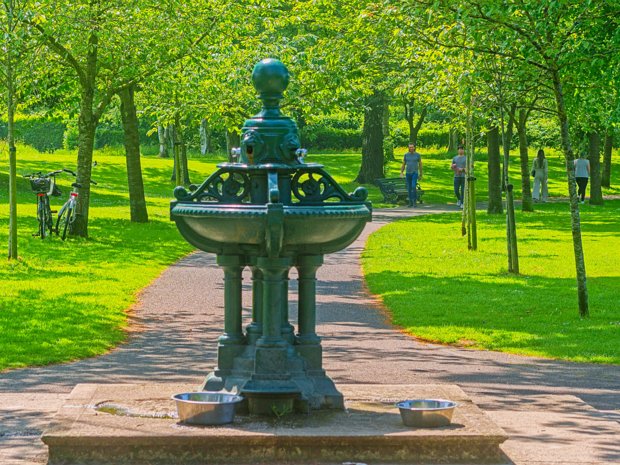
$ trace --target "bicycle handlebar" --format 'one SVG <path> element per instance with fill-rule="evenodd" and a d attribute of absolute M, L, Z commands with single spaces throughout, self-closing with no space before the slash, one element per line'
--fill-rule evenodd
<path fill-rule="evenodd" d="M 25 178 L 48 178 L 64 172 L 68 173 L 77 178 L 77 174 L 73 171 L 66 168 L 62 168 L 64 169 L 54 171 L 44 174 L 41 172 L 39 172 L 28 174 L 21 175 Z M 96 185 L 99 183 L 91 179 L 90 183 Z"/>

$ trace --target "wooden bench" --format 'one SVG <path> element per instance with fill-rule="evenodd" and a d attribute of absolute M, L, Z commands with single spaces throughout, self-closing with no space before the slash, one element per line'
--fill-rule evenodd
<path fill-rule="evenodd" d="M 375 180 L 375 183 L 379 188 L 384 197 L 384 201 L 387 203 L 397 203 L 400 201 L 408 202 L 408 190 L 406 184 L 406 178 L 397 177 L 395 178 L 380 178 Z M 416 185 L 417 195 L 417 203 L 423 203 L 422 199 L 424 192 L 419 183 Z"/>

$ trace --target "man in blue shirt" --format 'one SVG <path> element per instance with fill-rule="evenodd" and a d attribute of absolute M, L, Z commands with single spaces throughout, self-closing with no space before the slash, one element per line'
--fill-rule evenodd
<path fill-rule="evenodd" d="M 420 154 L 415 151 L 416 147 L 412 142 L 408 147 L 408 151 L 404 156 L 401 168 L 401 176 L 402 178 L 405 172 L 406 178 L 406 182 L 408 191 L 409 205 L 411 207 L 417 207 L 417 191 L 416 191 L 418 179 L 422 179 L 422 162 Z"/>

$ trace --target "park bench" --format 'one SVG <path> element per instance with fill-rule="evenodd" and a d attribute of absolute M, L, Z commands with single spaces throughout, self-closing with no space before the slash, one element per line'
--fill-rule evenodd
<path fill-rule="evenodd" d="M 405 178 L 397 177 L 395 178 L 380 178 L 375 180 L 375 183 L 379 188 L 384 197 L 384 201 L 388 203 L 397 203 L 400 201 L 408 201 L 408 191 Z M 419 183 L 416 185 L 417 193 L 417 202 L 422 204 L 422 199 L 424 192 Z"/>

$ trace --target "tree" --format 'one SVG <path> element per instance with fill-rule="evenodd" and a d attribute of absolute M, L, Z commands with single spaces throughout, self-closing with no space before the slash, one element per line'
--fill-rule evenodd
<path fill-rule="evenodd" d="M 142 174 L 140 156 L 139 123 L 137 116 L 134 96 L 135 92 L 135 84 L 123 89 L 118 93 L 121 101 L 121 116 L 124 133 L 124 143 L 126 155 L 126 161 L 130 209 L 130 218 L 132 222 L 147 223 L 148 219 Z"/>
<path fill-rule="evenodd" d="M 364 120 L 362 132 L 362 163 L 358 174 L 356 178 L 356 182 L 362 183 L 372 183 L 376 179 L 384 177 L 383 134 L 382 116 L 384 111 L 385 101 L 385 95 L 380 91 L 376 91 L 369 97 L 364 113 Z"/>
<path fill-rule="evenodd" d="M 87 237 L 90 199 L 90 184 L 95 133 L 97 125 L 114 96 L 161 71 L 168 65 L 187 55 L 199 43 L 215 31 L 214 22 L 226 20 L 226 3 L 209 0 L 170 0 L 166 8 L 161 8 L 158 1 L 142 0 L 128 3 L 120 0 L 63 0 L 55 2 L 39 2 L 25 22 L 37 31 L 40 39 L 59 59 L 63 66 L 75 76 L 80 95 L 78 126 L 78 148 L 77 175 L 82 187 L 77 208 L 76 223 L 72 233 Z"/>
<path fill-rule="evenodd" d="M 571 142 L 570 127 L 571 116 L 568 112 L 566 86 L 573 82 L 579 82 L 579 67 L 575 63 L 586 63 L 617 48 L 617 43 L 612 43 L 607 37 L 611 22 L 618 22 L 618 5 L 610 2 L 594 1 L 583 2 L 574 0 L 560 2 L 544 1 L 506 1 L 501 4 L 487 0 L 459 2 L 445 0 L 437 3 L 418 2 L 429 8 L 445 12 L 468 25 L 485 39 L 473 44 L 472 49 L 478 52 L 510 57 L 540 69 L 541 75 L 553 92 L 561 136 L 561 142 L 566 163 L 578 291 L 579 314 L 583 317 L 589 316 L 589 309 L 584 256 L 582 242 L 579 209 L 574 176 L 574 156 Z M 601 49 L 601 42 L 607 47 L 607 52 Z M 493 44 L 489 45 L 488 38 L 492 38 Z"/>
<path fill-rule="evenodd" d="M 612 154 L 613 138 L 611 130 L 608 129 L 605 135 L 603 159 L 603 170 L 601 179 L 601 183 L 603 187 L 611 187 L 611 162 Z"/>
<path fill-rule="evenodd" d="M 8 256 L 9 260 L 18 258 L 18 250 L 17 235 L 18 231 L 17 216 L 16 153 L 14 121 L 16 108 L 19 100 L 18 90 L 20 86 L 20 82 L 26 72 L 24 64 L 27 47 L 28 31 L 23 27 L 19 20 L 24 13 L 26 2 L 15 0 L 2 0 L 2 6 L 0 10 L 0 23 L 2 27 L 0 31 L 5 39 L 2 55 L 0 57 L 0 76 L 6 90 L 7 126 L 7 138 L 9 154 L 9 219 Z"/>
<path fill-rule="evenodd" d="M 409 143 L 412 144 L 417 145 L 417 137 L 428 111 L 428 105 L 425 105 L 420 109 L 418 118 L 416 123 L 414 125 L 414 121 L 416 113 L 416 108 L 414 99 L 404 99 L 403 101 L 405 120 L 406 118 L 409 128 Z"/>
<path fill-rule="evenodd" d="M 488 214 L 503 214 L 502 195 L 500 157 L 500 145 L 499 128 L 494 123 L 487 131 L 488 177 L 488 184 L 489 198 L 487 210 Z"/>

